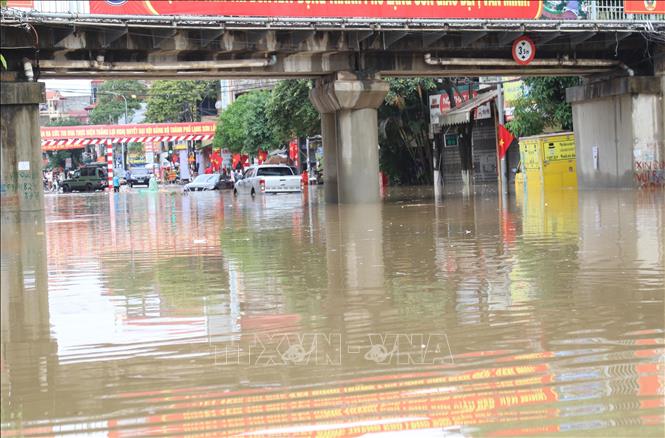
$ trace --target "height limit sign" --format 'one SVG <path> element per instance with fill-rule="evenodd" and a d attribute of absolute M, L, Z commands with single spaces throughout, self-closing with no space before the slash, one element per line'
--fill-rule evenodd
<path fill-rule="evenodd" d="M 526 36 L 522 36 L 514 41 L 512 48 L 512 55 L 515 62 L 520 65 L 527 65 L 532 62 L 535 57 L 536 51 L 536 47 L 534 42 L 530 38 Z"/>

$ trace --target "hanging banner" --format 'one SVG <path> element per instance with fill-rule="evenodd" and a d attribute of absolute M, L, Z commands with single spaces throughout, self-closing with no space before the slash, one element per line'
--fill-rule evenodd
<path fill-rule="evenodd" d="M 665 14 L 665 0 L 624 0 L 624 9 L 625 13 L 636 14 Z"/>
<path fill-rule="evenodd" d="M 393 18 L 456 19 L 536 19 L 541 16 L 543 9 L 543 2 L 539 0 L 501 0 L 495 1 L 479 0 L 439 1 L 347 1 L 333 0 L 287 1 L 280 0 L 226 1 L 217 0 L 199 1 L 120 1 L 90 0 L 90 13 L 95 14 L 166 15 L 252 16 L 269 17 L 352 18 Z"/>
<path fill-rule="evenodd" d="M 192 123 L 165 123 L 145 124 L 123 125 L 91 125 L 48 127 L 40 127 L 42 140 L 51 139 L 63 139 L 76 138 L 80 139 L 91 138 L 126 137 L 139 137 L 162 136 L 170 135 L 173 136 L 192 136 L 215 135 L 216 122 L 194 122 Z M 147 139 L 135 139 L 135 141 L 151 141 Z"/>

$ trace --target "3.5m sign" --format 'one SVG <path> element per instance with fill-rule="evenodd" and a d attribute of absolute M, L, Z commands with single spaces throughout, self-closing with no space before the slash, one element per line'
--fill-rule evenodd
<path fill-rule="evenodd" d="M 270 17 L 335 18 L 373 18 L 472 19 L 538 19 L 542 12 L 543 2 L 538 0 L 366 0 L 314 0 L 272 1 L 266 0 L 242 1 L 158 1 L 152 0 L 132 1 L 90 0 L 90 13 L 95 14 L 175 15 L 243 16 Z"/>

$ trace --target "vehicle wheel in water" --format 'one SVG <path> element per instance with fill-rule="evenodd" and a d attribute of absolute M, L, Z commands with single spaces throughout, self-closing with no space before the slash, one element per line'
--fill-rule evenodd
<path fill-rule="evenodd" d="M 69 193 L 71 190 L 69 186 L 70 185 L 65 184 L 62 188 L 64 193 Z"/>
<path fill-rule="evenodd" d="M 237 196 L 238 194 L 237 190 L 234 188 L 233 193 L 234 196 Z"/>
<path fill-rule="evenodd" d="M 86 191 L 89 192 L 94 192 L 93 187 L 91 183 L 87 183 L 86 186 Z"/>
<path fill-rule="evenodd" d="M 251 196 L 254 197 L 255 197 L 256 194 L 254 189 L 252 189 L 251 192 Z"/>

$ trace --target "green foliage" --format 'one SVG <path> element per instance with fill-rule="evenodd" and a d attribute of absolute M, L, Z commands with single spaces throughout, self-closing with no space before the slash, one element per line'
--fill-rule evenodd
<path fill-rule="evenodd" d="M 553 129 L 572 130 L 572 109 L 570 104 L 566 102 L 565 95 L 566 88 L 579 85 L 580 81 L 579 77 L 533 77 L 524 80 L 524 96 L 516 101 L 513 120 L 507 124 L 508 129 L 516 136 L 527 136 L 540 134 L 547 128 Z"/>
<path fill-rule="evenodd" d="M 0 63 L 5 70 L 7 70 L 8 66 L 5 58 L 1 53 L 0 56 Z"/>
<path fill-rule="evenodd" d="M 206 96 L 214 96 L 216 93 L 216 81 L 182 80 L 158 80 L 153 83 L 148 93 L 146 120 L 153 123 L 174 122 L 191 122 L 200 121 L 201 117 L 199 109 L 200 104 Z"/>
<path fill-rule="evenodd" d="M 265 90 L 260 90 L 247 93 L 239 97 L 220 114 L 213 146 L 227 148 L 233 152 L 256 153 L 258 148 L 265 149 L 274 148 L 280 144 L 279 138 L 275 135 L 275 131 L 267 113 L 267 108 L 270 97 L 270 92 Z"/>
<path fill-rule="evenodd" d="M 437 88 L 437 84 L 434 80 L 425 78 L 396 78 L 389 79 L 390 89 L 383 104 L 379 109 L 380 141 L 380 163 L 382 170 L 388 173 L 392 179 L 404 184 L 429 183 L 432 179 L 432 151 L 428 137 L 429 125 L 429 115 L 428 94 Z"/>
<path fill-rule="evenodd" d="M 127 144 L 127 149 L 128 153 L 135 154 L 140 154 L 144 153 L 144 143 L 132 142 Z"/>
<path fill-rule="evenodd" d="M 286 80 L 279 83 L 272 91 L 266 107 L 266 113 L 275 132 L 281 143 L 285 143 L 292 138 L 313 136 L 320 133 L 320 115 L 309 99 L 309 93 L 312 87 L 311 81 L 305 80 Z"/>
<path fill-rule="evenodd" d="M 140 82 L 132 80 L 114 80 L 105 82 L 98 88 L 97 103 L 94 109 L 90 112 L 90 124 L 112 124 L 117 122 L 121 116 L 124 116 L 125 106 L 123 98 L 119 96 L 105 93 L 114 93 L 124 96 L 127 100 L 128 118 L 131 118 L 136 109 L 140 109 L 140 104 L 146 92 L 146 87 Z"/>
<path fill-rule="evenodd" d="M 64 117 L 66 118 L 61 118 L 50 120 L 47 124 L 47 126 L 73 126 L 84 125 L 84 124 L 80 119 L 72 117 Z"/>
<path fill-rule="evenodd" d="M 74 149 L 72 150 L 66 150 L 56 151 L 49 154 L 48 158 L 49 162 L 49 167 L 52 168 L 60 167 L 65 168 L 66 161 L 67 157 L 72 159 L 72 167 L 75 168 L 79 166 L 79 164 L 83 163 L 82 155 L 83 153 L 83 149 Z"/>

